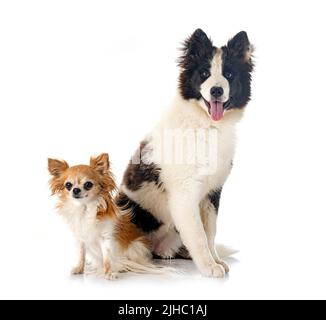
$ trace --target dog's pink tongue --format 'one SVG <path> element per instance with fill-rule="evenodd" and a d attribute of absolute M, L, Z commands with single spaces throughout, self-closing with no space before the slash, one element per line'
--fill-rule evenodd
<path fill-rule="evenodd" d="M 219 121 L 223 116 L 223 103 L 219 102 L 212 102 L 211 100 L 210 105 L 210 113 L 212 120 L 217 121 Z"/>

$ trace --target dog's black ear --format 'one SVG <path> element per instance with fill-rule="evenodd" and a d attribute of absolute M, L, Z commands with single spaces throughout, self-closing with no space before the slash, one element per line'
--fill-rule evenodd
<path fill-rule="evenodd" d="M 208 37 L 204 31 L 198 28 L 189 38 L 184 41 L 182 49 L 182 54 L 179 60 L 179 66 L 185 69 L 192 63 L 196 61 L 202 57 L 211 55 L 214 48 L 212 41 Z"/>
<path fill-rule="evenodd" d="M 251 59 L 251 56 L 253 52 L 253 47 L 250 43 L 249 39 L 246 32 L 245 31 L 241 31 L 235 36 L 230 40 L 228 42 L 227 46 L 228 50 L 232 55 L 241 60 L 247 62 Z"/>

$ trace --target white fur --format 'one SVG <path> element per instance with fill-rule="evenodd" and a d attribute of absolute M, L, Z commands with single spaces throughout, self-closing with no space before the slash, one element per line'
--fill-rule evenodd
<path fill-rule="evenodd" d="M 207 112 L 207 108 L 203 109 L 198 101 L 194 100 L 186 101 L 178 94 L 171 106 L 162 118 L 160 122 L 148 137 L 148 149 L 153 151 L 146 154 L 147 161 L 156 163 L 161 169 L 160 177 L 164 190 L 159 188 L 153 183 L 146 183 L 136 191 L 129 190 L 126 186 L 122 185 L 122 191 L 126 193 L 130 199 L 134 200 L 156 217 L 160 221 L 164 222 L 163 226 L 151 235 L 154 244 L 153 251 L 164 257 L 169 257 L 178 251 L 182 244 L 185 244 L 198 268 L 205 276 L 222 277 L 228 269 L 227 265 L 222 262 L 215 248 L 214 242 L 216 229 L 216 214 L 207 199 L 208 193 L 223 186 L 229 174 L 235 148 L 235 125 L 242 117 L 242 110 L 227 110 L 221 120 L 217 122 L 212 121 Z M 205 174 L 200 163 L 189 163 L 177 164 L 167 161 L 164 152 L 164 136 L 167 130 L 177 130 L 178 134 L 183 135 L 188 129 L 197 130 L 214 130 L 217 134 L 217 142 L 214 152 L 209 160 L 216 165 L 209 174 Z M 222 85 L 228 96 L 228 90 L 221 78 L 214 80 L 214 84 Z M 209 141 L 204 137 L 196 140 L 198 144 L 205 147 Z M 196 149 L 188 149 L 187 153 L 192 152 L 197 153 Z M 199 155 L 194 154 L 189 156 L 195 158 Z M 180 235 L 175 231 L 177 229 Z"/>

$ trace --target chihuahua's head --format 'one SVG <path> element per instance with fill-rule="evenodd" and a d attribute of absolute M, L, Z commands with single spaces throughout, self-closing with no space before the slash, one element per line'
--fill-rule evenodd
<path fill-rule="evenodd" d="M 79 165 L 70 167 L 66 161 L 54 159 L 48 159 L 48 169 L 52 177 L 50 181 L 50 188 L 53 194 L 58 194 L 61 200 L 65 200 L 72 199 L 76 201 L 85 202 L 91 201 L 101 197 L 107 197 L 116 187 L 113 177 L 110 171 L 110 166 L 108 154 L 104 153 L 97 157 L 91 157 L 89 165 Z"/>

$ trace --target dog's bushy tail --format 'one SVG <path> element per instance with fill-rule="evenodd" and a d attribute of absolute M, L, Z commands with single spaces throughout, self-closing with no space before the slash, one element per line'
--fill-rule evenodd
<path fill-rule="evenodd" d="M 219 255 L 220 258 L 226 258 L 231 256 L 237 253 L 239 251 L 237 250 L 232 248 L 225 245 L 219 244 L 218 244 L 214 247 L 216 247 L 216 250 Z"/>

